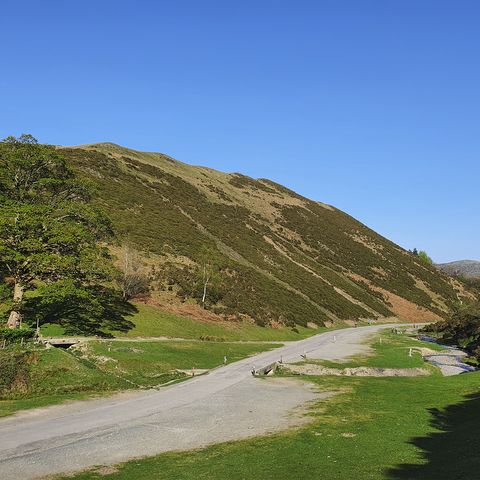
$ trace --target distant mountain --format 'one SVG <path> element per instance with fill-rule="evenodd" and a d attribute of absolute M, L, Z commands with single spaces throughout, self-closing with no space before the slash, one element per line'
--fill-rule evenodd
<path fill-rule="evenodd" d="M 447 263 L 437 264 L 436 263 L 436 267 L 442 271 L 450 275 L 456 276 L 461 275 L 467 277 L 480 277 L 480 261 L 470 260 L 461 260 Z"/>
<path fill-rule="evenodd" d="M 432 321 L 444 316 L 463 293 L 462 285 L 333 206 L 308 199 L 270 180 L 251 178 L 238 173 L 228 174 L 208 168 L 188 165 L 163 154 L 137 151 L 109 143 L 60 148 L 78 173 L 97 184 L 98 195 L 96 201 L 109 215 L 121 241 L 111 249 L 121 258 L 123 244 L 127 243 L 140 252 L 142 268 L 147 268 L 154 288 L 152 301 L 184 308 L 197 308 L 197 312 L 207 312 L 198 306 L 202 298 L 202 279 L 206 256 L 216 272 L 209 283 L 206 304 L 208 314 L 220 320 L 250 319 L 261 325 L 307 325 L 310 321 L 317 324 L 362 318 L 382 318 L 394 316 L 413 321 Z"/>

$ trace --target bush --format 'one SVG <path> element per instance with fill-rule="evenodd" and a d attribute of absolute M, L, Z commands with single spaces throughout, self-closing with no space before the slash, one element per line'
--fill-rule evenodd
<path fill-rule="evenodd" d="M 35 330 L 30 328 L 22 328 L 16 329 L 4 328 L 0 328 L 0 341 L 6 341 L 6 343 L 21 343 L 22 339 L 26 341 L 33 339 L 35 335 Z"/>
<path fill-rule="evenodd" d="M 476 357 L 480 359 L 480 304 L 472 304 L 461 309 L 454 314 L 449 319 L 435 323 L 424 328 L 424 331 L 434 333 L 443 343 L 450 344 L 456 344 L 463 348 Z"/>

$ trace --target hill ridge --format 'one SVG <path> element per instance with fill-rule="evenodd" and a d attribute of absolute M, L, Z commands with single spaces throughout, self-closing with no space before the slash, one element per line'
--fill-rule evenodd
<path fill-rule="evenodd" d="M 480 277 L 480 261 L 466 259 L 468 260 L 461 260 L 443 263 L 436 264 L 437 268 L 446 273 L 452 275 L 464 275 L 468 277 Z"/>

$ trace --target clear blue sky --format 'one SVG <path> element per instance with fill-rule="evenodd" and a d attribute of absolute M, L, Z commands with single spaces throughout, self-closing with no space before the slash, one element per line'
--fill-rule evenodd
<path fill-rule="evenodd" d="M 30 132 L 43 142 L 66 145 L 110 141 L 141 150 L 162 151 L 189 163 L 273 179 L 307 196 L 339 207 L 404 247 L 425 249 L 438 261 L 480 257 L 480 3 L 476 0 L 447 1 L 437 0 L 292 0 L 48 1 L 2 1 L 0 19 L 1 62 L 0 73 L 0 136 Z"/>

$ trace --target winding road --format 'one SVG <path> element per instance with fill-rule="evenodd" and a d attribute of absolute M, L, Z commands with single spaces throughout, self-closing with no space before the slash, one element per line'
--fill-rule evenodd
<path fill-rule="evenodd" d="M 328 397 L 329 393 L 315 391 L 312 385 L 295 379 L 275 378 L 253 378 L 250 371 L 281 359 L 285 362 L 297 362 L 305 353 L 308 358 L 341 359 L 369 350 L 365 343 L 370 335 L 391 325 L 377 325 L 331 331 L 299 341 L 287 343 L 283 346 L 216 369 L 205 375 L 177 384 L 155 390 L 122 393 L 105 398 L 74 402 L 62 405 L 26 411 L 0 420 L 0 480 L 27 480 L 55 474 L 68 473 L 100 465 L 110 465 L 134 458 L 174 450 L 186 450 L 224 441 L 240 439 L 293 427 L 308 420 L 302 414 L 307 402 Z"/>

